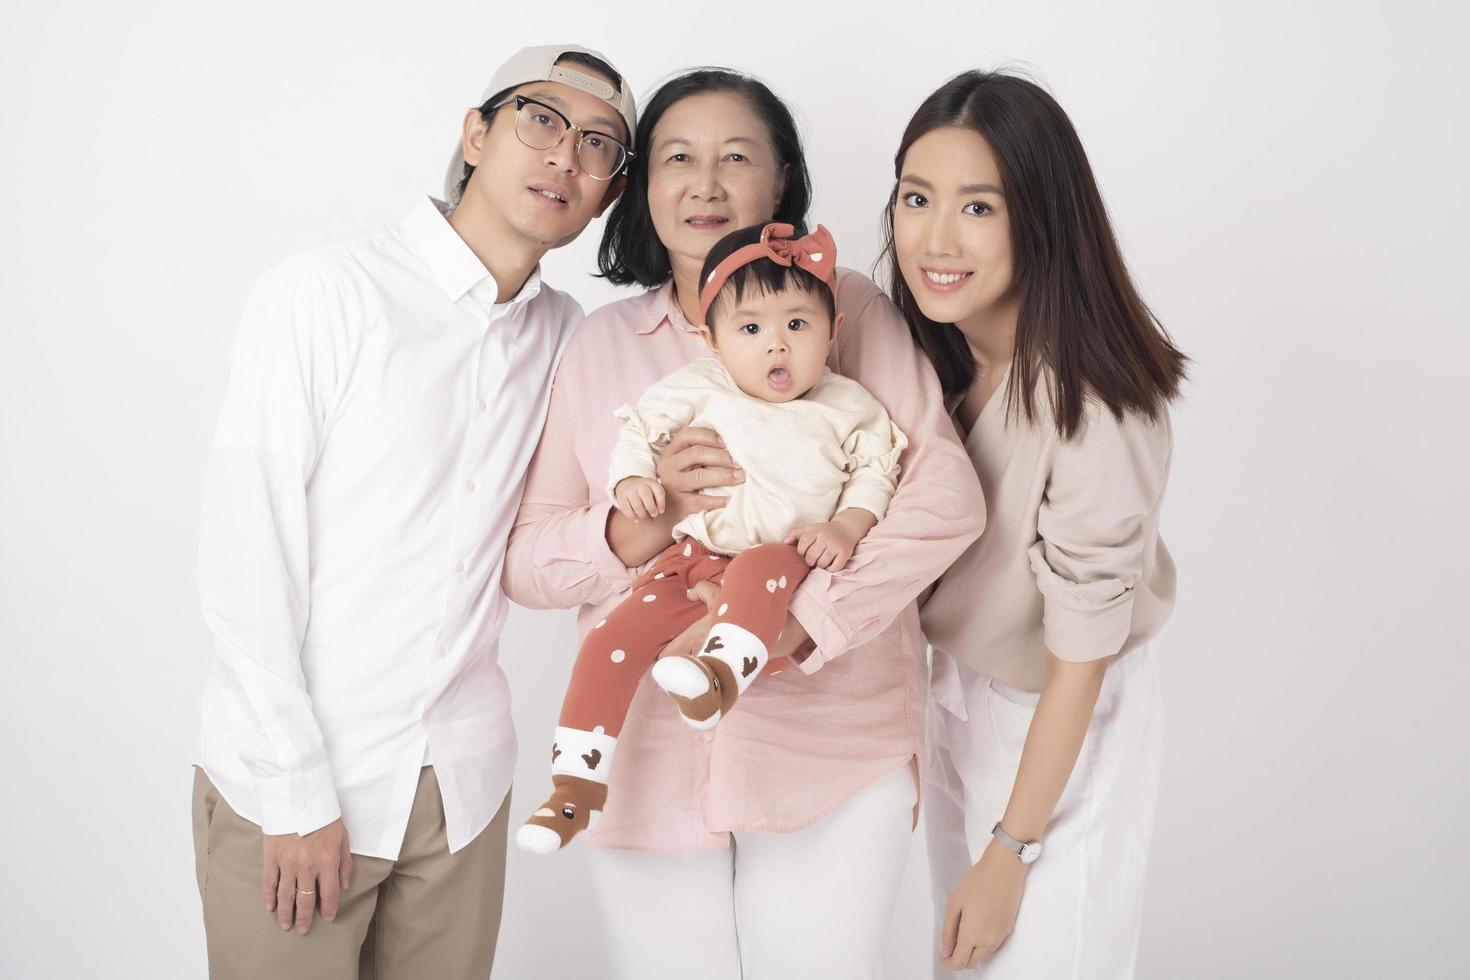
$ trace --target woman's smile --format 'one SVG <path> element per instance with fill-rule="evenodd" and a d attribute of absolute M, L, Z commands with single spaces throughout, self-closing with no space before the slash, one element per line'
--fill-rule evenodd
<path fill-rule="evenodd" d="M 923 276 L 921 281 L 932 291 L 942 293 L 954 292 L 962 287 L 974 273 L 967 271 L 942 270 L 925 267 L 920 267 Z"/>

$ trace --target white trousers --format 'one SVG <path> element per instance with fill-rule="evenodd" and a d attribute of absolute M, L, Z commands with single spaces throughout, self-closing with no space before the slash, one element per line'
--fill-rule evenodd
<path fill-rule="evenodd" d="M 589 847 L 589 864 L 609 943 L 608 976 L 633 980 L 792 980 L 881 978 L 884 945 L 909 846 L 916 792 L 912 765 L 906 765 L 868 787 L 820 822 L 798 833 L 736 833 L 732 848 L 670 854 Z"/>
<path fill-rule="evenodd" d="M 1029 870 L 1014 930 L 1001 947 L 975 970 L 954 972 L 938 964 L 939 934 L 950 895 L 990 842 L 992 829 L 1007 807 L 1038 694 L 1008 686 L 936 654 L 930 709 L 925 821 L 935 904 L 935 977 L 1022 978 L 1026 980 L 1110 980 L 1134 976 L 1147 856 L 1157 799 L 1162 729 L 1161 703 L 1152 655 L 1146 647 L 1120 657 L 1108 667 L 1093 718 L 1074 768 L 1043 839 L 1043 854 Z"/>

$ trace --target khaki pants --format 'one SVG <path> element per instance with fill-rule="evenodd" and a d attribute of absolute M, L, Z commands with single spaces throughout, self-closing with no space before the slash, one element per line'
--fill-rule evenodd
<path fill-rule="evenodd" d="M 202 900 L 211 978 L 220 978 L 420 980 L 427 978 L 486 980 L 490 974 L 502 911 L 509 795 L 492 822 L 468 846 L 453 854 L 448 851 L 441 797 L 432 766 L 423 768 L 399 858 L 394 861 L 354 854 L 349 891 L 343 892 L 336 921 L 328 924 L 318 914 L 308 935 L 281 930 L 261 899 L 262 836 L 260 827 L 235 814 L 201 769 L 196 769 L 193 799 L 193 828 L 198 884 Z"/>

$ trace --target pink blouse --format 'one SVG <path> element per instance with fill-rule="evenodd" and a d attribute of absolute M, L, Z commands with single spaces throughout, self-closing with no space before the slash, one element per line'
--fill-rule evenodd
<path fill-rule="evenodd" d="M 688 727 L 648 677 L 639 688 L 622 731 L 603 817 L 587 835 L 592 844 L 615 848 L 680 851 L 727 847 L 731 831 L 797 831 L 822 819 L 863 788 L 909 762 L 921 750 L 927 692 L 925 648 L 914 599 L 980 535 L 986 518 L 981 486 L 943 404 L 938 381 L 895 308 L 870 279 L 840 268 L 835 299 L 846 319 L 829 358 L 830 368 L 861 383 L 879 400 L 911 442 L 901 458 L 901 480 L 886 514 L 837 574 L 814 568 L 793 597 L 791 609 L 817 647 L 796 669 L 765 677 L 742 696 L 738 709 L 707 734 Z M 625 596 L 640 570 L 625 568 L 604 538 L 611 505 L 604 489 L 619 425 L 613 413 L 670 372 L 709 351 L 699 333 L 684 317 L 670 284 L 605 306 L 589 316 L 567 346 L 553 385 L 549 413 L 509 543 L 502 584 L 511 599 L 532 609 L 581 606 L 577 625 L 581 636 Z"/>

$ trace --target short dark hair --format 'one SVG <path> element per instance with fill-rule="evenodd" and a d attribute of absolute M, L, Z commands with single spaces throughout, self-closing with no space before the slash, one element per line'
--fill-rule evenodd
<path fill-rule="evenodd" d="M 598 253 L 599 275 L 618 285 L 638 284 L 648 289 L 661 285 L 672 273 L 667 251 L 655 232 L 648 204 L 649 152 L 653 132 L 665 111 L 685 98 L 708 93 L 730 93 L 745 99 L 767 127 L 777 167 L 787 167 L 785 183 L 773 220 L 799 226 L 805 223 L 811 200 L 810 177 L 799 132 L 789 107 L 762 81 L 727 68 L 707 67 L 690 70 L 666 82 L 655 91 L 640 115 L 636 141 L 640 153 L 629 162 L 626 188 L 607 217 Z"/>
<path fill-rule="evenodd" d="M 622 92 L 623 77 L 604 61 L 593 56 L 578 52 L 566 52 L 558 58 L 556 64 L 567 63 L 594 70 L 608 78 L 616 91 Z M 492 123 L 493 115 L 491 107 L 501 102 L 516 88 L 521 87 L 517 85 L 497 92 L 478 107 L 487 130 Z M 466 162 L 456 192 L 456 199 L 462 196 L 475 169 L 473 165 Z"/>
<path fill-rule="evenodd" d="M 747 295 L 766 295 L 792 288 L 820 297 L 831 321 L 836 319 L 835 298 L 827 285 L 811 273 L 794 265 L 784 266 L 768 259 L 758 259 L 736 269 L 721 287 L 706 317 L 707 324 L 713 332 L 713 315 L 716 308 L 731 301 L 737 303 Z M 723 237 L 710 249 L 700 275 L 700 283 L 706 282 L 719 263 L 741 248 L 760 241 L 764 224 L 740 229 Z M 805 233 L 798 227 L 796 238 Z"/>
<path fill-rule="evenodd" d="M 1035 420 L 1034 394 L 1038 381 L 1044 382 L 1058 434 L 1068 439 L 1081 428 L 1086 398 L 1093 395 L 1118 419 L 1131 410 L 1155 420 L 1168 402 L 1179 395 L 1188 363 L 1139 294 L 1127 270 L 1082 143 L 1063 108 L 1038 84 L 1011 72 L 968 71 L 951 79 L 923 101 L 904 130 L 895 159 L 895 184 L 884 213 L 885 251 L 891 297 L 907 319 L 913 339 L 933 363 L 947 402 L 963 396 L 976 375 L 976 364 L 965 339 L 955 325 L 932 321 L 923 314 L 899 267 L 894 240 L 894 215 L 905 156 L 916 140 L 939 128 L 960 127 L 981 135 L 995 156 L 1005 195 L 1019 313 L 1006 399 L 1008 417 L 1022 412 L 1029 423 Z"/>

